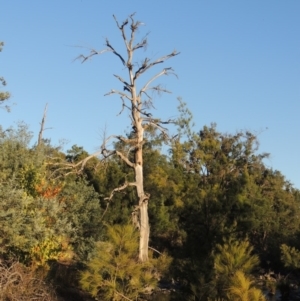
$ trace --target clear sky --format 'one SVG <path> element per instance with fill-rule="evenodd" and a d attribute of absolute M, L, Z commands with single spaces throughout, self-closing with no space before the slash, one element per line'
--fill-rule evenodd
<path fill-rule="evenodd" d="M 145 56 L 155 59 L 176 49 L 182 53 L 159 67 L 173 67 L 179 76 L 161 78 L 162 86 L 174 93 L 155 99 L 155 115 L 165 118 L 177 116 L 177 97 L 182 97 L 194 115 L 196 131 L 212 122 L 217 122 L 219 131 L 232 133 L 243 128 L 258 133 L 261 152 L 270 152 L 272 157 L 265 162 L 268 166 L 281 171 L 296 187 L 300 189 L 300 33 L 300 0 L 263 0 L 244 1 L 222 0 L 214 1 L 190 0 L 186 1 L 172 0 L 154 1 L 94 0 L 0 0 L 0 41 L 6 42 L 0 57 L 0 75 L 5 77 L 14 104 L 11 114 L 1 110 L 1 125 L 6 128 L 21 120 L 28 124 L 33 132 L 36 140 L 45 104 L 49 105 L 46 127 L 52 128 L 45 132 L 45 138 L 51 138 L 52 143 L 58 145 L 60 139 L 68 139 L 67 149 L 74 144 L 82 146 L 89 152 L 94 152 L 101 143 L 101 136 L 105 127 L 108 134 L 120 134 L 130 127 L 127 113 L 117 117 L 121 108 L 118 96 L 103 97 L 105 93 L 114 88 L 122 88 L 112 74 L 124 75 L 124 69 L 119 60 L 110 53 L 96 57 L 84 64 L 72 60 L 81 53 L 87 53 L 84 48 L 72 47 L 79 46 L 103 49 L 106 36 L 118 51 L 125 54 L 120 34 L 112 17 L 113 13 L 121 21 L 135 11 L 137 19 L 146 24 L 140 29 L 140 37 L 150 31 L 147 52 L 141 51 L 135 61 L 139 62 Z"/>

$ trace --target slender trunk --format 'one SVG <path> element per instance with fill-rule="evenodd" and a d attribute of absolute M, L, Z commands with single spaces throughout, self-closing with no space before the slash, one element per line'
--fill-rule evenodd
<path fill-rule="evenodd" d="M 131 68 L 129 68 L 129 75 L 131 83 L 132 109 L 132 116 L 133 120 L 136 130 L 136 139 L 135 162 L 135 179 L 137 192 L 138 196 L 139 216 L 139 229 L 140 233 L 139 250 L 139 259 L 142 263 L 148 260 L 148 249 L 150 229 L 149 223 L 148 212 L 148 200 L 149 196 L 145 194 L 144 190 L 143 167 L 143 151 L 144 129 L 142 123 L 142 119 L 141 115 L 142 105 L 141 99 L 137 96 L 136 91 L 136 87 L 133 72 Z M 133 52 L 130 48 L 128 61 L 130 66 Z"/>
<path fill-rule="evenodd" d="M 138 165 L 135 168 L 136 177 L 137 191 L 139 199 L 139 228 L 140 232 L 139 253 L 139 260 L 143 262 L 148 260 L 148 251 L 149 235 L 150 231 L 148 213 L 148 196 L 144 193 L 143 184 L 143 170 L 142 166 Z"/>
<path fill-rule="evenodd" d="M 46 118 L 48 105 L 47 103 L 44 110 L 43 117 L 41 123 L 40 129 L 38 137 L 38 141 L 37 146 L 40 146 L 42 142 L 43 137 L 43 133 L 45 129 L 45 127 L 44 129 Z"/>
<path fill-rule="evenodd" d="M 144 192 L 143 181 L 143 172 L 142 147 L 141 145 L 136 149 L 135 160 L 136 160 L 135 165 L 135 176 L 137 192 L 139 200 L 139 228 L 140 232 L 139 253 L 139 261 L 143 262 L 148 260 L 148 249 L 150 229 L 149 225 L 148 210 L 148 200 L 149 196 Z M 139 129 L 143 130 L 142 128 Z"/>
<path fill-rule="evenodd" d="M 140 211 L 140 234 L 139 255 L 139 260 L 143 262 L 148 260 L 148 252 L 149 238 L 150 230 L 148 216 L 148 200 L 146 199 L 140 199 L 140 205 L 139 203 Z"/>

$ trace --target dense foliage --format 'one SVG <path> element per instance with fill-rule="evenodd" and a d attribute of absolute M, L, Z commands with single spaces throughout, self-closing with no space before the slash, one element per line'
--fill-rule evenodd
<path fill-rule="evenodd" d="M 265 164 L 268 154 L 259 152 L 259 145 L 256 135 L 248 131 L 239 131 L 235 133 L 220 133 L 215 123 L 194 132 L 190 128 L 191 115 L 185 104 L 181 101 L 179 107 L 180 116 L 175 123 L 178 127 L 178 134 L 169 140 L 161 121 L 141 109 L 144 104 L 138 98 L 139 108 L 132 102 L 131 107 L 138 117 L 141 113 L 150 124 L 143 127 L 137 117 L 143 139 L 137 144 L 130 144 L 136 141 L 135 127 L 126 137 L 116 136 L 115 151 L 108 152 L 104 147 L 100 153 L 105 160 L 91 156 L 80 146 L 74 145 L 67 151 L 52 146 L 50 140 L 42 139 L 43 121 L 37 144 L 32 141 L 33 136 L 26 125 L 21 122 L 16 128 L 0 129 L 0 300 L 56 300 L 56 295 L 65 296 L 75 295 L 74 300 L 148 300 L 152 293 L 152 300 L 159 300 L 159 290 L 164 288 L 169 294 L 163 297 L 172 300 L 210 301 L 214 300 L 255 301 L 267 300 L 262 291 L 273 294 L 279 289 L 287 301 L 292 287 L 298 284 L 296 275 L 300 267 L 300 192 L 278 171 L 270 168 Z M 148 248 L 141 248 L 137 240 L 143 224 L 139 221 L 143 201 L 147 203 L 151 228 L 148 255 Z M 142 192 L 139 204 L 136 187 L 139 174 L 135 171 L 143 171 L 143 183 L 147 195 Z M 151 63 L 146 59 L 134 75 L 140 74 L 162 61 Z M 142 151 L 143 162 L 134 171 L 136 150 Z M 0 105 L 9 98 L 9 92 L 0 92 Z M 125 84 L 124 91 L 134 91 L 133 87 L 119 78 Z M 146 46 L 144 41 L 134 46 L 135 50 Z M 147 254 L 142 261 L 139 252 L 146 249 Z M 106 41 L 108 48 L 121 59 L 110 44 Z M 117 24 L 123 34 L 126 21 L 121 25 Z M 140 23 L 132 23 L 133 32 Z M 168 152 L 161 146 L 167 141 Z M 4 85 L 6 81 L 0 76 L 0 84 Z M 167 68 L 160 74 L 164 74 L 172 68 Z M 130 48 L 133 41 L 133 34 L 130 41 Z M 132 64 L 126 65 L 131 70 Z M 3 45 L 0 41 L 0 52 Z"/>
<path fill-rule="evenodd" d="M 17 128 L 0 129 L 0 251 L 3 265 L 15 267 L 18 260 L 19 269 L 40 275 L 44 280 L 62 285 L 66 288 L 72 286 L 82 287 L 94 296 L 101 296 L 108 300 L 132 300 L 143 293 L 151 291 L 164 283 L 175 289 L 174 300 L 183 298 L 194 300 L 263 300 L 260 289 L 256 286 L 258 277 L 272 270 L 282 273 L 295 272 L 299 269 L 299 191 L 288 182 L 280 172 L 268 168 L 264 163 L 267 154 L 259 154 L 257 140 L 254 134 L 240 131 L 234 134 L 222 134 L 217 131 L 216 125 L 207 126 L 182 142 L 178 140 L 170 146 L 170 156 L 160 152 L 158 136 L 145 145 L 145 185 L 151 193 L 150 214 L 152 228 L 151 243 L 154 257 L 149 263 L 139 264 L 137 260 L 138 233 L 130 223 L 134 205 L 135 191 L 130 189 L 125 192 L 116 193 L 110 202 L 106 198 L 114 188 L 124 181 L 124 177 L 130 177 L 130 170 L 116 158 L 110 158 L 104 165 L 95 158 L 88 163 L 80 174 L 64 174 L 64 166 L 71 161 L 76 162 L 88 156 L 82 147 L 74 146 L 67 153 L 55 148 L 47 140 L 37 147 L 30 145 L 32 135 L 22 122 Z M 168 258 L 158 253 L 169 253 Z M 158 270 L 159 266 L 164 267 L 163 272 Z M 74 274 L 68 276 L 68 270 Z M 238 297 L 240 293 L 247 297 Z"/>

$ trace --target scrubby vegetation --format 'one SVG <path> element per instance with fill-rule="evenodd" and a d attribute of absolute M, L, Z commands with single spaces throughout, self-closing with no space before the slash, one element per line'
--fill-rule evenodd
<path fill-rule="evenodd" d="M 263 161 L 267 154 L 259 154 L 255 134 L 240 132 L 232 135 L 219 133 L 215 125 L 205 127 L 186 142 L 177 141 L 170 146 L 170 155 L 166 156 L 159 150 L 157 136 L 152 145 L 150 140 L 145 146 L 145 186 L 150 193 L 149 214 L 151 223 L 150 258 L 147 263 L 138 263 L 138 232 L 131 223 L 131 214 L 134 210 L 135 191 L 129 188 L 126 193 L 116 192 L 109 204 L 106 198 L 116 186 L 123 182 L 125 177 L 130 177 L 131 170 L 116 158 L 110 158 L 104 166 L 95 158 L 88 163 L 80 174 L 71 173 L 65 177 L 62 167 L 72 160 L 76 162 L 89 155 L 82 147 L 73 146 L 71 150 L 65 153 L 45 141 L 38 147 L 30 145 L 31 133 L 23 123 L 16 128 L 1 130 L 0 149 L 1 159 L 0 204 L 1 208 L 0 223 L 1 234 L 0 242 L 3 296 L 8 296 L 6 300 L 14 300 L 11 294 L 19 292 L 30 284 L 34 287 L 21 296 L 30 301 L 29 295 L 38 291 L 44 294 L 43 300 L 55 300 L 55 290 L 61 292 L 70 288 L 77 289 L 79 296 L 83 290 L 106 300 L 131 300 L 154 293 L 158 286 L 173 290 L 172 296 L 174 300 L 184 298 L 194 300 L 263 300 L 262 287 L 274 293 L 274 286 L 282 289 L 284 280 L 286 290 L 296 286 L 293 275 L 299 270 L 299 191 L 288 182 L 280 172 L 269 169 Z M 266 276 L 273 272 L 273 277 Z"/>
<path fill-rule="evenodd" d="M 131 110 L 135 124 L 125 137 L 117 136 L 113 151 L 107 151 L 104 143 L 98 156 L 92 156 L 81 146 L 75 145 L 68 151 L 54 146 L 40 135 L 36 144 L 28 127 L 21 122 L 16 128 L 0 129 L 0 300 L 115 300 L 158 300 L 158 291 L 165 290 L 168 300 L 191 300 L 264 301 L 278 289 L 286 300 L 297 287 L 300 262 L 300 193 L 279 171 L 270 169 L 265 163 L 268 154 L 259 152 L 257 136 L 249 131 L 239 131 L 235 133 L 220 133 L 215 124 L 207 125 L 197 131 L 192 131 L 190 124 L 192 117 L 186 105 L 180 100 L 179 111 L 180 117 L 174 121 L 179 131 L 171 140 L 160 119 L 153 119 L 148 111 L 152 99 L 142 103 L 140 96 L 147 90 L 147 83 L 138 97 L 135 91 L 135 77 L 131 85 L 116 76 L 125 86 L 122 107 Z M 159 62 L 146 61 L 135 72 L 136 77 Z M 144 41 L 134 47 L 132 34 L 128 54 L 146 45 Z M 133 33 L 139 27 L 131 15 L 131 29 Z M 10 94 L 1 92 L 0 102 L 6 101 Z M 107 49 L 120 57 L 106 40 Z M 130 54 L 127 67 L 133 77 Z M 125 22 L 117 26 L 124 35 Z M 130 105 L 125 104 L 124 97 L 131 101 Z M 167 145 L 168 152 L 162 150 L 162 145 Z M 163 60 L 178 54 L 173 52 Z M 172 71 L 168 67 L 161 75 Z M 140 120 L 149 122 L 144 125 Z"/>

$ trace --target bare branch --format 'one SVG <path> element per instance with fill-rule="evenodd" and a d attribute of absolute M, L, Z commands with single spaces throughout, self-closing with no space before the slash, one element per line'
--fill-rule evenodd
<path fill-rule="evenodd" d="M 119 192 L 125 189 L 129 186 L 136 186 L 136 183 L 132 182 L 125 182 L 123 185 L 112 190 L 112 191 L 109 197 L 104 198 L 104 200 L 106 200 L 111 201 L 111 200 L 113 197 L 115 193 L 115 192 Z"/>
<path fill-rule="evenodd" d="M 120 97 L 122 101 L 122 107 L 121 111 L 117 114 L 117 116 L 121 115 L 124 110 L 125 107 L 127 107 L 125 103 L 124 99 L 122 96 Z"/>
<path fill-rule="evenodd" d="M 109 151 L 105 149 L 106 150 L 100 150 L 90 155 L 84 159 L 76 163 L 68 163 L 64 162 L 64 163 L 59 162 L 53 163 L 48 163 L 48 165 L 55 166 L 63 166 L 55 169 L 50 176 L 51 177 L 60 172 L 61 171 L 66 171 L 63 175 L 64 177 L 70 175 L 70 174 L 74 174 L 78 175 L 81 174 L 84 169 L 85 166 L 90 159 L 98 156 L 103 155 L 103 157 L 102 161 L 117 153 L 114 151 Z M 61 177 L 60 175 L 56 177 L 54 178 L 56 179 Z M 68 170 L 70 171 L 68 173 L 67 170 Z"/>
<path fill-rule="evenodd" d="M 113 17 L 115 20 L 118 27 L 118 28 L 122 30 L 124 27 L 125 26 L 128 24 L 128 19 L 127 19 L 124 21 L 123 22 L 121 26 L 119 24 L 116 17 L 115 16 L 114 14 Z"/>
<path fill-rule="evenodd" d="M 145 112 L 139 109 L 135 104 L 131 103 L 131 107 L 130 107 L 127 105 L 126 104 L 123 97 L 122 96 L 120 97 L 122 100 L 122 107 L 121 111 L 117 114 L 117 116 L 121 114 L 123 112 L 124 108 L 129 109 L 127 110 L 132 111 L 132 109 L 135 109 L 142 114 L 148 117 L 152 116 L 152 114 L 150 113 Z M 107 93 L 106 95 L 113 94 L 111 93 Z M 134 122 L 132 118 L 131 117 L 131 121 Z M 154 108 L 153 104 L 152 107 Z"/>
<path fill-rule="evenodd" d="M 168 90 L 161 88 L 160 84 L 159 86 L 158 84 L 157 86 L 149 88 L 148 90 L 152 90 L 156 91 L 159 95 L 162 91 L 163 93 L 167 93 L 171 94 L 172 92 Z"/>
<path fill-rule="evenodd" d="M 109 47 L 100 51 L 98 51 L 94 49 L 90 49 L 90 54 L 86 56 L 85 56 L 82 54 L 75 58 L 73 61 L 77 60 L 81 60 L 81 63 L 83 63 L 87 60 L 94 56 L 94 55 L 98 55 L 102 54 L 106 52 L 112 52 L 119 57 L 123 64 L 123 65 L 127 65 L 125 63 L 125 61 L 121 55 L 117 52 L 115 50 L 109 42 L 107 38 L 106 41 L 106 46 Z"/>
<path fill-rule="evenodd" d="M 74 169 L 79 166 L 81 166 L 80 171 L 79 169 L 78 173 L 82 172 L 87 162 L 92 158 L 97 157 L 102 154 L 102 150 L 100 150 L 88 156 L 84 159 L 75 164 L 71 164 L 73 165 L 72 168 Z"/>
<path fill-rule="evenodd" d="M 116 17 L 115 16 L 114 14 L 113 17 L 114 18 L 119 29 L 122 30 L 124 29 L 124 25 L 125 27 L 128 23 L 128 19 L 127 19 L 124 21 L 123 22 L 121 26 L 119 24 Z"/>
<path fill-rule="evenodd" d="M 173 124 L 174 122 L 174 124 L 178 121 L 171 119 L 170 119 L 166 121 L 160 121 L 161 124 Z"/>
<path fill-rule="evenodd" d="M 110 140 L 117 137 L 116 135 L 111 135 L 107 138 L 106 139 L 104 135 L 102 146 L 101 144 L 101 150 L 102 150 L 106 149 L 106 145 L 108 142 Z"/>
<path fill-rule="evenodd" d="M 128 24 L 128 19 L 127 19 L 123 22 L 121 26 L 119 24 L 114 14 L 113 17 L 115 19 L 117 26 L 121 31 L 123 39 L 125 43 L 127 49 L 129 52 L 129 48 L 127 40 L 125 33 L 124 27 Z"/>
<path fill-rule="evenodd" d="M 62 162 L 53 163 L 49 162 L 51 163 L 47 163 L 47 165 L 54 166 L 63 166 L 59 168 L 57 168 L 50 174 L 50 178 L 54 179 L 58 179 L 59 178 L 68 176 L 70 174 L 78 174 L 78 171 L 75 170 L 74 165 L 75 164 L 69 163 L 60 163 Z M 65 171 L 63 174 L 64 175 L 59 175 L 55 177 L 54 176 L 60 172 L 62 172 Z M 66 171 L 70 170 L 69 172 Z"/>
<path fill-rule="evenodd" d="M 165 68 L 160 72 L 158 73 L 149 80 L 140 91 L 139 94 L 141 97 L 141 94 L 145 92 L 147 89 L 148 91 L 148 86 L 155 80 L 159 77 L 163 75 L 167 75 L 172 74 L 176 76 L 176 74 L 174 73 L 172 68 L 171 67 L 169 68 Z"/>
<path fill-rule="evenodd" d="M 126 66 L 125 61 L 121 55 L 117 52 L 115 50 L 111 45 L 108 40 L 107 38 L 106 40 L 106 46 L 108 46 L 115 55 L 119 57 L 125 67 L 125 64 Z"/>
<path fill-rule="evenodd" d="M 131 101 L 131 106 L 130 108 L 127 104 L 126 106 L 123 96 L 119 97 L 122 99 L 122 108 L 120 112 L 117 116 L 121 114 L 123 112 L 124 108 L 126 108 L 130 111 L 132 111 L 132 109 L 134 109 L 136 110 L 143 115 L 149 117 L 153 116 L 152 115 L 151 113 L 148 113 L 139 109 L 139 107 L 132 102 Z M 104 95 L 106 96 L 114 93 L 110 92 L 106 94 Z M 152 98 L 146 94 L 148 93 L 144 92 L 149 98 L 150 99 Z M 154 106 L 152 105 L 150 106 L 154 108 Z M 135 122 L 132 120 L 131 118 L 132 122 Z M 132 100 L 130 99 L 129 99 L 130 101 Z M 116 90 L 111 90 L 114 91 Z"/>
<path fill-rule="evenodd" d="M 103 95 L 106 96 L 113 94 L 118 94 L 122 96 L 120 97 L 124 97 L 131 101 L 132 101 L 132 98 L 130 96 L 123 92 L 116 90 L 112 89 L 111 91 Z"/>
<path fill-rule="evenodd" d="M 162 133 L 164 137 L 172 140 L 173 138 L 177 136 L 176 134 L 175 136 L 170 138 L 168 133 L 168 129 L 160 125 L 163 124 L 168 124 L 175 123 L 176 121 L 170 119 L 166 121 L 163 121 L 159 119 L 154 119 L 150 117 L 151 118 L 144 118 L 144 120 L 143 121 L 147 123 L 143 124 L 143 128 L 146 129 L 150 127 L 153 127 L 157 129 Z"/>
<path fill-rule="evenodd" d="M 129 43 L 129 49 L 131 50 L 134 48 L 132 47 L 133 43 L 135 34 L 135 32 L 140 25 L 142 23 L 138 21 L 134 22 L 133 16 L 136 14 L 134 13 L 129 16 L 131 20 L 131 27 L 130 25 L 131 33 L 131 37 Z"/>
<path fill-rule="evenodd" d="M 144 101 L 144 105 L 145 104 L 147 108 L 151 108 L 149 107 L 154 108 L 155 108 L 152 101 L 152 97 L 149 95 L 145 91 L 143 92 L 148 98 L 148 100 Z"/>
<path fill-rule="evenodd" d="M 109 140 L 113 139 L 111 138 L 118 139 L 120 141 L 124 142 L 126 144 L 131 144 L 136 143 L 136 140 L 134 139 L 129 139 L 124 137 L 120 135 L 116 136 L 118 135 L 112 135 L 110 136 L 106 139 L 105 140 L 102 145 L 101 148 L 101 149 L 105 149 L 105 146 Z"/>
<path fill-rule="evenodd" d="M 129 166 L 133 168 L 134 168 L 134 163 L 133 163 L 123 154 L 119 151 L 114 150 L 112 151 L 107 150 L 106 147 L 107 142 L 113 138 L 123 142 L 127 144 L 132 144 L 134 141 L 130 139 L 127 139 L 121 136 L 112 135 L 105 139 L 101 147 L 101 153 L 104 157 L 105 158 L 114 154 L 115 154 L 120 158 Z"/>
<path fill-rule="evenodd" d="M 77 60 L 81 60 L 81 63 L 83 63 L 87 60 L 94 56 L 95 55 L 99 55 L 104 53 L 107 52 L 112 51 L 109 49 L 104 49 L 100 51 L 96 51 L 95 49 L 90 49 L 90 54 L 87 56 L 82 55 L 82 54 L 75 58 L 73 61 Z"/>
<path fill-rule="evenodd" d="M 162 133 L 163 133 L 164 136 L 168 136 L 167 132 L 169 131 L 165 128 L 161 126 L 157 123 L 156 122 L 152 122 L 148 121 L 148 123 L 144 125 L 144 129 L 148 129 L 147 128 L 152 126 L 152 127 L 156 128 Z"/>
<path fill-rule="evenodd" d="M 120 151 L 112 150 L 107 150 L 106 148 L 106 144 L 112 139 L 118 139 L 118 140 L 130 145 L 131 145 L 137 142 L 133 139 L 126 139 L 125 137 L 121 136 L 112 135 L 103 140 L 100 150 L 99 150 L 88 156 L 82 160 L 76 163 L 60 163 L 62 162 L 51 163 L 48 165 L 57 166 L 62 166 L 54 171 L 53 174 L 54 174 L 60 171 L 67 170 L 71 170 L 63 175 L 68 176 L 66 175 L 73 174 L 71 173 L 79 174 L 83 171 L 85 166 L 89 160 L 95 157 L 103 156 L 103 160 L 104 160 L 113 155 L 116 155 L 122 160 L 130 167 L 134 168 L 135 165 L 122 153 Z"/>
<path fill-rule="evenodd" d="M 161 255 L 163 255 L 163 254 L 154 248 L 149 246 L 148 248 L 152 250 Z"/>
<path fill-rule="evenodd" d="M 119 151 L 115 151 L 116 154 L 129 166 L 133 168 L 135 167 L 135 164 L 130 161 L 126 156 Z"/>
<path fill-rule="evenodd" d="M 125 137 L 121 136 L 116 136 L 117 139 L 125 143 L 126 144 L 128 144 L 133 145 L 131 144 L 136 144 L 136 139 L 126 139 Z"/>
<path fill-rule="evenodd" d="M 124 108 L 126 108 L 131 111 L 131 108 L 125 104 L 125 101 L 123 96 L 120 97 L 122 101 L 122 107 L 121 111 L 117 114 L 117 116 L 121 115 L 124 110 Z"/>
<path fill-rule="evenodd" d="M 151 97 L 145 92 L 144 92 L 148 98 L 148 100 L 144 100 L 143 102 L 143 106 L 147 109 L 154 108 L 152 109 L 156 109 L 154 105 Z M 152 117 L 152 114 L 150 113 L 143 113 L 148 117 Z"/>
<path fill-rule="evenodd" d="M 172 124 L 176 122 L 176 120 L 170 119 L 166 121 L 163 121 L 159 119 L 149 118 L 144 118 L 144 120 L 142 121 L 150 122 L 158 124 Z"/>
<path fill-rule="evenodd" d="M 127 157 L 129 157 L 130 152 L 135 149 L 136 149 L 136 146 L 132 146 L 128 149 L 127 153 Z"/>
<path fill-rule="evenodd" d="M 122 78 L 119 76 L 114 74 L 115 77 L 125 85 L 123 89 L 124 89 L 124 91 L 126 90 L 130 92 L 131 92 L 131 85 Z"/>
<path fill-rule="evenodd" d="M 149 34 L 148 32 L 141 41 L 142 42 L 137 43 L 133 48 L 132 51 L 134 51 L 140 48 L 143 48 L 147 46 L 147 37 Z"/>
<path fill-rule="evenodd" d="M 158 64 L 162 63 L 168 59 L 169 59 L 179 54 L 175 49 L 171 54 L 164 56 L 149 64 L 148 64 L 150 60 L 146 58 L 143 64 L 135 73 L 134 80 L 135 80 L 142 74 L 146 71 L 153 67 L 154 66 Z"/>

